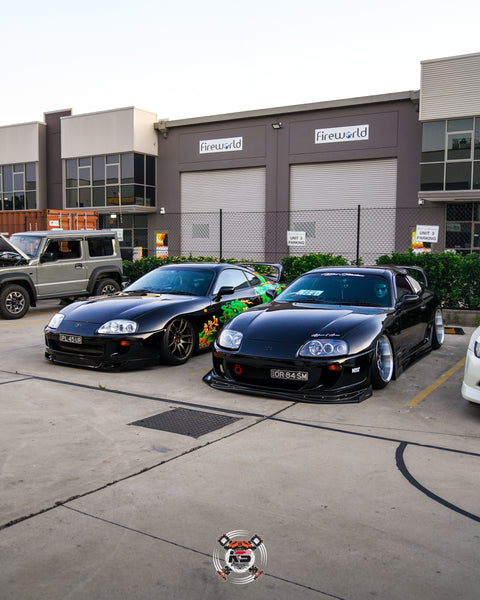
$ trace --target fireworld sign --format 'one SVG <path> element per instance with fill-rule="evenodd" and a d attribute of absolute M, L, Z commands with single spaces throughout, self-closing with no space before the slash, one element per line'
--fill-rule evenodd
<path fill-rule="evenodd" d="M 202 154 L 225 152 L 239 151 L 243 150 L 243 137 L 231 137 L 233 138 L 228 138 L 209 140 L 201 140 L 199 143 L 199 153 Z"/>
<path fill-rule="evenodd" d="M 315 144 L 322 144 L 343 142 L 364 141 L 369 139 L 369 127 L 368 123 L 363 125 L 355 125 L 346 127 L 342 127 L 318 129 L 315 130 Z"/>

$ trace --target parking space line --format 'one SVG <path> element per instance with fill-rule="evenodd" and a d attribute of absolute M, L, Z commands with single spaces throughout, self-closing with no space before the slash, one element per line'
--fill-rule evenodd
<path fill-rule="evenodd" d="M 45 325 L 48 321 L 46 320 L 41 320 L 37 321 L 26 321 L 19 323 L 14 323 L 6 325 L 0 325 L 0 329 L 3 328 L 16 327 L 34 324 L 44 323 Z"/>
<path fill-rule="evenodd" d="M 416 406 L 430 394 L 447 380 L 455 373 L 464 366 L 466 358 L 462 358 L 462 359 L 447 371 L 408 402 L 406 406 L 412 407 Z"/>

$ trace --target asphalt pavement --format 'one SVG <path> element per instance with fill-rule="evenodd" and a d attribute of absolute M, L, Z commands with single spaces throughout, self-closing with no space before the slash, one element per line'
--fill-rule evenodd
<path fill-rule="evenodd" d="M 308 404 L 219 392 L 201 382 L 212 361 L 207 351 L 179 367 L 160 366 L 131 372 L 104 372 L 54 365 L 43 359 L 43 327 L 59 305 L 46 302 L 19 321 L 0 321 L 0 598 L 8 600 L 206 598 L 293 599 L 362 599 L 476 600 L 480 594 L 479 560 L 480 556 L 480 407 L 464 401 L 460 395 L 463 361 L 472 328 L 463 328 L 466 335 L 447 335 L 445 345 L 416 362 L 386 388 L 360 404 Z M 232 539 L 247 541 L 258 535 L 264 543 L 254 551 L 259 577 L 252 582 L 241 572 L 217 573 L 227 552 L 218 540 L 226 534 Z"/>

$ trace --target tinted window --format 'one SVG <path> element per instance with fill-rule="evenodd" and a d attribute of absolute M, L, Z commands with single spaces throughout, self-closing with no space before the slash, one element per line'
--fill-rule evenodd
<path fill-rule="evenodd" d="M 217 293 L 221 287 L 228 287 L 233 286 L 237 292 L 237 290 L 248 289 L 250 286 L 248 282 L 244 273 L 238 269 L 227 269 L 221 272 L 215 284 L 213 294 Z"/>
<path fill-rule="evenodd" d="M 448 136 L 448 160 L 452 160 L 467 159 L 471 158 L 471 147 L 472 137 L 471 133 L 461 133 L 457 134 L 452 134 Z"/>
<path fill-rule="evenodd" d="M 121 175 L 122 183 L 134 183 L 134 158 L 133 153 L 130 153 L 121 155 Z"/>
<path fill-rule="evenodd" d="M 397 298 L 400 299 L 404 296 L 408 294 L 412 294 L 413 292 L 412 288 L 409 283 L 407 279 L 404 275 L 396 275 L 395 280 L 397 291 Z"/>
<path fill-rule="evenodd" d="M 126 288 L 126 292 L 138 290 L 146 290 L 154 293 L 187 294 L 202 296 L 206 295 L 214 275 L 213 272 L 205 269 L 165 268 L 161 267 L 150 272 L 143 276 Z"/>
<path fill-rule="evenodd" d="M 437 122 L 423 123 L 422 138 L 422 155 L 421 160 L 424 162 L 428 162 L 443 161 L 445 153 L 445 121 L 441 121 Z"/>
<path fill-rule="evenodd" d="M 389 306 L 391 302 L 390 286 L 388 280 L 379 275 L 350 272 L 324 272 L 308 274 L 299 278 L 277 297 L 277 300 L 284 301 L 318 304 L 342 304 L 380 306 Z"/>
<path fill-rule="evenodd" d="M 253 287 L 258 286 L 263 284 L 263 282 L 253 273 L 247 273 L 246 276 L 249 282 L 249 284 Z"/>
<path fill-rule="evenodd" d="M 50 252 L 54 254 L 55 260 L 66 260 L 80 258 L 81 253 L 79 240 L 68 240 L 59 238 L 54 240 L 50 240 L 46 249 L 46 252 Z"/>
<path fill-rule="evenodd" d="M 114 254 L 113 245 L 113 238 L 94 237 L 96 238 L 89 238 L 88 243 L 89 255 L 92 257 L 106 256 L 110 256 Z"/>
<path fill-rule="evenodd" d="M 444 176 L 444 163 L 439 163 L 437 164 L 425 164 L 421 165 L 421 191 L 428 191 L 443 190 Z"/>
<path fill-rule="evenodd" d="M 105 181 L 105 160 L 104 156 L 94 156 L 93 159 L 93 185 L 104 185 Z"/>
<path fill-rule="evenodd" d="M 457 190 L 470 189 L 472 162 L 462 162 L 460 163 L 447 163 L 446 168 L 446 190 Z"/>

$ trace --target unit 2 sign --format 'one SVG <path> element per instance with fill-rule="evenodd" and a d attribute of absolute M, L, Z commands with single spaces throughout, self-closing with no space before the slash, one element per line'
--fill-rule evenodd
<path fill-rule="evenodd" d="M 438 241 L 439 226 L 433 226 L 417 225 L 416 230 L 416 242 L 428 242 L 437 243 Z"/>

